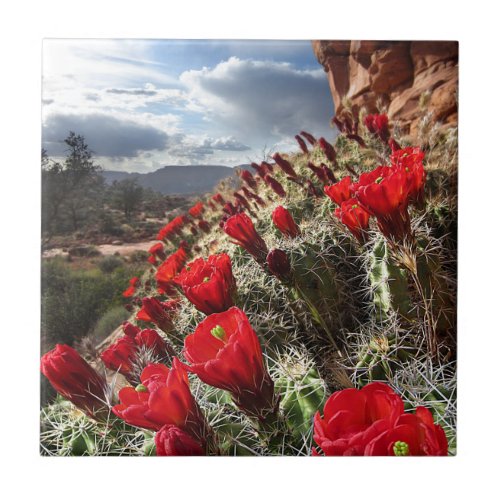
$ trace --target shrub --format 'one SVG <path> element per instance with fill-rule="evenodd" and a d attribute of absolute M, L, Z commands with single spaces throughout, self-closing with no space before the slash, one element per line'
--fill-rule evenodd
<path fill-rule="evenodd" d="M 100 319 L 98 320 L 91 333 L 94 347 L 95 346 L 100 343 L 125 321 L 129 318 L 130 314 L 123 306 L 115 306 L 104 313 Z"/>
<path fill-rule="evenodd" d="M 123 266 L 123 260 L 119 257 L 115 255 L 111 255 L 105 257 L 98 262 L 98 266 L 100 270 L 104 273 L 108 274 L 113 272 L 118 268 Z"/>

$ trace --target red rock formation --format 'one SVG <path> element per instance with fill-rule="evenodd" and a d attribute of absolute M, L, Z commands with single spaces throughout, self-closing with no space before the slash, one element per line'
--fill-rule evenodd
<path fill-rule="evenodd" d="M 355 109 L 365 106 L 370 113 L 377 111 L 376 103 L 379 99 L 388 105 L 388 114 L 390 119 L 399 121 L 404 132 L 414 135 L 419 118 L 423 115 L 419 107 L 420 96 L 428 90 L 430 94 L 426 110 L 433 111 L 433 119 L 444 124 L 455 125 L 457 121 L 458 49 L 458 42 L 430 41 L 313 41 L 313 49 L 318 60 L 328 74 L 328 79 L 337 114 L 341 114 L 343 109 L 342 99 L 348 98 Z"/>

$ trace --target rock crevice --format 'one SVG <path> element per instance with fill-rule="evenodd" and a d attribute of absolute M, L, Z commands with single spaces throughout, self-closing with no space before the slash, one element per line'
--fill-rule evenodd
<path fill-rule="evenodd" d="M 349 99 L 354 109 L 358 110 L 364 106 L 369 113 L 377 112 L 377 103 L 381 102 L 387 104 L 389 119 L 398 121 L 404 133 L 415 134 L 418 122 L 421 116 L 419 105 L 420 95 L 429 92 L 427 108 L 433 113 L 433 120 L 446 126 L 457 125 L 458 42 L 450 41 L 326 41 L 318 40 L 313 42 L 313 49 L 318 60 L 328 74 L 328 79 L 337 114 L 341 114 L 344 108 L 343 102 L 345 98 Z"/>

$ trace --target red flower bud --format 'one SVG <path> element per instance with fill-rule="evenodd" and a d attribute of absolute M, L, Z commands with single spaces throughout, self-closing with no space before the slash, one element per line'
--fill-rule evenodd
<path fill-rule="evenodd" d="M 332 170 L 327 166 L 323 163 L 321 163 L 320 167 L 322 170 L 324 175 L 328 180 L 329 182 L 333 182 L 333 183 L 337 182 L 337 180 Z"/>
<path fill-rule="evenodd" d="M 237 192 L 234 192 L 233 194 L 238 201 L 248 210 L 251 211 L 251 207 L 247 199 L 241 194 Z"/>
<path fill-rule="evenodd" d="M 156 456 L 201 456 L 205 455 L 205 452 L 203 444 L 189 434 L 178 427 L 173 425 L 165 425 L 155 434 Z"/>
<path fill-rule="evenodd" d="M 340 205 L 344 202 L 348 200 L 352 197 L 350 189 L 351 183 L 351 176 L 346 176 L 336 183 L 332 185 L 326 186 L 324 187 L 324 191 L 331 200 L 338 205 Z"/>
<path fill-rule="evenodd" d="M 269 175 L 267 174 L 264 178 L 264 179 L 266 183 L 277 195 L 281 197 L 285 197 L 286 193 L 283 187 L 279 182 Z"/>
<path fill-rule="evenodd" d="M 142 308 L 137 312 L 136 319 L 147 322 L 153 323 L 166 333 L 173 329 L 173 318 L 175 315 L 179 306 L 179 300 L 177 299 L 161 302 L 157 299 L 147 297 L 142 299 Z"/>
<path fill-rule="evenodd" d="M 298 176 L 292 166 L 287 160 L 283 159 L 279 153 L 274 153 L 273 158 L 278 166 L 279 166 L 284 173 L 289 176 L 295 178 Z"/>
<path fill-rule="evenodd" d="M 95 370 L 72 348 L 66 345 L 57 344 L 55 348 L 42 356 L 41 361 L 41 371 L 57 392 L 91 417 L 106 407 L 106 400 L 107 384 L 105 379 Z"/>
<path fill-rule="evenodd" d="M 295 138 L 300 148 L 304 154 L 308 155 L 309 153 L 309 151 L 306 144 L 302 138 L 298 135 L 295 135 Z"/>
<path fill-rule="evenodd" d="M 285 281 L 290 277 L 291 268 L 289 260 L 285 252 L 280 249 L 272 249 L 269 253 L 266 260 L 268 265 L 269 271 L 279 279 Z"/>
<path fill-rule="evenodd" d="M 116 341 L 101 353 L 100 358 L 108 369 L 119 372 L 120 373 L 127 377 L 133 372 L 134 366 L 134 361 L 137 351 L 137 346 L 134 339 L 128 336 L 124 336 Z"/>
<path fill-rule="evenodd" d="M 326 174 L 322 168 L 318 167 L 311 162 L 307 162 L 307 166 L 323 184 L 325 184 L 329 182 L 329 180 Z"/>
<path fill-rule="evenodd" d="M 238 213 L 228 218 L 223 227 L 224 232 L 237 241 L 231 241 L 234 243 L 242 247 L 256 259 L 261 264 L 265 262 L 268 250 L 266 244 L 259 234 L 256 231 L 252 221 L 249 216 L 244 213 Z"/>
<path fill-rule="evenodd" d="M 198 227 L 203 231 L 206 233 L 209 233 L 210 231 L 210 226 L 208 222 L 202 219 L 198 223 Z"/>
<path fill-rule="evenodd" d="M 257 184 L 252 174 L 247 170 L 240 170 L 239 174 L 241 178 L 247 185 L 253 189 L 255 189 L 257 185 Z"/>
<path fill-rule="evenodd" d="M 219 204 L 219 205 L 223 206 L 225 202 L 225 201 L 221 194 L 219 193 L 217 193 L 210 198 Z"/>
<path fill-rule="evenodd" d="M 289 211 L 281 205 L 275 208 L 272 214 L 272 220 L 274 224 L 283 235 L 291 237 L 295 237 L 300 234 L 300 230 Z"/>
<path fill-rule="evenodd" d="M 340 207 L 335 210 L 335 215 L 343 224 L 347 226 L 360 243 L 364 243 L 365 238 L 364 231 L 368 228 L 370 215 L 367 211 L 363 209 L 355 198 L 352 198 L 343 202 Z"/>
<path fill-rule="evenodd" d="M 187 336 L 185 340 L 184 357 L 192 364 L 186 368 L 196 374 L 204 382 L 215 387 L 229 391 L 234 401 L 239 408 L 250 416 L 261 418 L 267 412 L 274 409 L 276 404 L 273 382 L 264 366 L 262 353 L 259 341 L 246 316 L 240 309 L 233 307 L 227 311 L 210 315 L 202 322 L 198 326 L 193 334 Z"/>
<path fill-rule="evenodd" d="M 236 283 L 232 273 L 231 260 L 227 254 L 210 255 L 205 262 L 201 257 L 188 264 L 186 268 L 175 278 L 175 282 L 180 285 L 185 296 L 198 310 L 208 315 L 217 312 L 222 312 L 234 305 L 233 298 L 236 292 Z"/>
<path fill-rule="evenodd" d="M 321 149 L 329 161 L 334 164 L 336 163 L 336 154 L 334 149 L 332 145 L 322 137 L 318 140 L 318 143 Z"/>
<path fill-rule="evenodd" d="M 308 141 L 310 145 L 314 146 L 316 143 L 317 142 L 314 136 L 311 134 L 307 132 L 303 131 L 301 131 L 300 134 L 301 135 Z"/>

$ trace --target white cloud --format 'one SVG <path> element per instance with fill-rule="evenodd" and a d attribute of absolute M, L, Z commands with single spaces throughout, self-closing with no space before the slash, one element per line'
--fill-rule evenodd
<path fill-rule="evenodd" d="M 234 56 L 212 68 L 206 68 L 184 72 L 180 77 L 181 82 L 186 86 L 191 100 L 190 109 L 205 112 L 206 118 L 227 130 L 233 130 L 238 137 L 250 136 L 256 140 L 273 137 L 278 140 L 286 136 L 292 136 L 304 129 L 317 134 L 326 134 L 329 130 L 329 120 L 334 112 L 330 93 L 323 70 L 300 70 L 287 63 L 249 60 L 240 60 Z"/>

